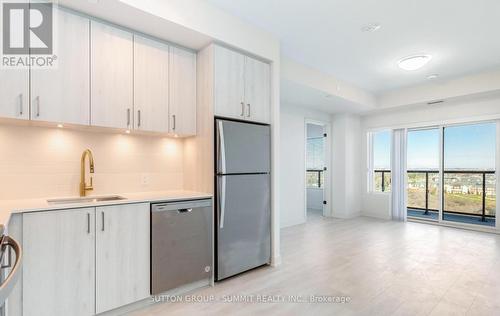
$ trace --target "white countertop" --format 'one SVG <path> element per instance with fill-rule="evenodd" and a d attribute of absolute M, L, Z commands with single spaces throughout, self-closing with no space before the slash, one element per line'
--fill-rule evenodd
<path fill-rule="evenodd" d="M 178 190 L 180 191 L 161 191 L 145 192 L 123 193 L 114 193 L 108 195 L 118 195 L 126 199 L 121 200 L 107 201 L 86 203 L 50 204 L 46 201 L 49 199 L 54 199 L 54 197 L 41 198 L 35 199 L 4 200 L 0 200 L 0 230 L 3 230 L 3 226 L 7 226 L 12 213 L 19 213 L 43 211 L 63 209 L 101 206 L 106 205 L 110 205 L 125 204 L 147 202 L 167 202 L 207 198 L 211 198 L 212 194 L 199 192 Z M 61 197 L 64 198 L 79 198 L 78 197 Z M 92 195 L 87 196 L 92 198 Z"/>

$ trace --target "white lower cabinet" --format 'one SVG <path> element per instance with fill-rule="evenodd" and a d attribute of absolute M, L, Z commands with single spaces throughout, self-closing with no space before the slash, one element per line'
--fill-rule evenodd
<path fill-rule="evenodd" d="M 82 208 L 81 209 L 28 213 L 23 215 L 23 293 L 22 297 L 23 315 L 28 316 L 59 316 L 73 315 L 78 316 L 93 315 L 95 311 L 94 296 L 95 281 L 94 220 L 95 208 Z"/>
<path fill-rule="evenodd" d="M 22 285 L 22 314 L 26 316 L 93 315 L 129 304 L 148 297 L 150 292 L 150 212 L 149 203 L 141 203 L 89 208 L 69 209 L 65 210 L 27 213 L 23 215 L 23 251 L 24 255 Z"/>
<path fill-rule="evenodd" d="M 131 204 L 101 207 L 96 208 L 96 312 L 99 313 L 132 303 L 148 297 L 150 293 L 150 210 L 149 203 Z"/>

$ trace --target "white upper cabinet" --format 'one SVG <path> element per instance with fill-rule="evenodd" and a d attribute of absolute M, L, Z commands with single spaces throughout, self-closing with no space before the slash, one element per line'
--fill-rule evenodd
<path fill-rule="evenodd" d="M 244 76 L 245 56 L 239 53 L 223 47 L 215 45 L 214 50 L 214 81 L 214 91 L 215 115 L 225 117 L 243 119 L 245 114 L 244 88 L 245 88 Z"/>
<path fill-rule="evenodd" d="M 245 115 L 247 119 L 259 122 L 268 123 L 270 122 L 270 65 L 250 57 L 245 57 L 245 93 L 246 111 Z"/>
<path fill-rule="evenodd" d="M 100 207 L 96 207 L 96 310 L 97 314 L 147 298 L 150 292 L 150 203 L 141 203 Z"/>
<path fill-rule="evenodd" d="M 29 119 L 29 69 L 0 69 L 0 117 L 22 119 Z"/>
<path fill-rule="evenodd" d="M 265 123 L 270 123 L 270 65 L 258 60 L 220 46 L 214 45 L 214 91 L 215 115 L 225 117 L 248 120 Z"/>
<path fill-rule="evenodd" d="M 32 69 L 31 74 L 31 119 L 36 120 L 86 125 L 90 123 L 89 73 L 90 69 L 89 54 L 89 19 L 58 9 L 57 13 L 58 23 L 57 39 L 58 47 L 57 51 L 58 65 L 55 69 Z"/>
<path fill-rule="evenodd" d="M 196 134 L 196 54 L 192 52 L 172 46 L 170 50 L 170 99 L 169 106 L 170 128 L 169 132 L 183 136 L 191 136 Z"/>
<path fill-rule="evenodd" d="M 131 129 L 133 125 L 133 34 L 110 25 L 94 21 L 91 21 L 91 125 L 116 128 L 124 128 Z"/>
<path fill-rule="evenodd" d="M 169 97 L 169 46 L 163 43 L 134 34 L 134 128 L 138 130 L 168 133 Z"/>

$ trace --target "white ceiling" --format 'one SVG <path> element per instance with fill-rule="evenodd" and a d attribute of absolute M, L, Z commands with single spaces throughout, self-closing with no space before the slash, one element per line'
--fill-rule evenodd
<path fill-rule="evenodd" d="M 283 54 L 299 62 L 378 94 L 391 90 L 422 83 L 428 81 L 427 76 L 436 73 L 440 74 L 440 80 L 453 78 L 493 68 L 500 68 L 500 0 L 364 0 L 360 1 L 348 0 L 205 0 L 274 34 L 281 40 Z M 431 54 L 434 58 L 423 69 L 412 72 L 403 71 L 397 67 L 398 60 L 406 56 L 421 53 Z M 381 23 L 382 28 L 376 32 L 368 33 L 360 31 L 363 26 L 373 22 Z"/>
<path fill-rule="evenodd" d="M 332 114 L 345 113 L 360 113 L 370 109 L 369 106 L 351 102 L 345 99 L 332 95 L 327 96 L 324 92 L 286 79 L 282 79 L 280 85 L 280 92 L 281 102 L 283 106 L 290 105 L 304 107 Z"/>

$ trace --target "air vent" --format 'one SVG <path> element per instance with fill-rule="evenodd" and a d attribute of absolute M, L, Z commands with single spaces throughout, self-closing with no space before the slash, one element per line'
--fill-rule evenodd
<path fill-rule="evenodd" d="M 437 101 L 433 101 L 426 103 L 429 105 L 433 105 L 442 103 L 446 102 L 443 100 L 435 100 Z"/>

